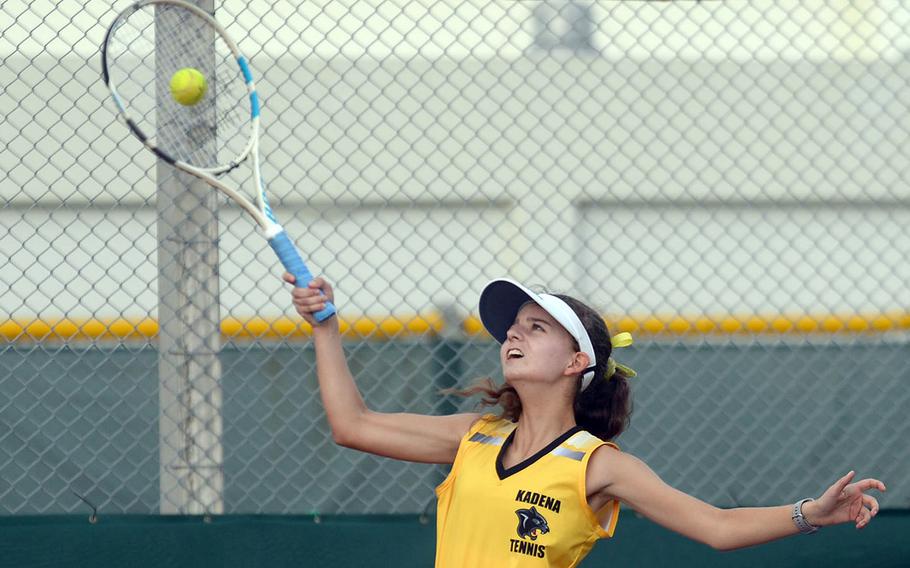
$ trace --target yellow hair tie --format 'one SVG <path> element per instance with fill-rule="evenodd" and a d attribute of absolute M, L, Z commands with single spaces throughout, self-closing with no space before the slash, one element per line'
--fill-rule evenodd
<path fill-rule="evenodd" d="M 606 376 L 608 380 L 615 374 L 617 370 L 621 371 L 625 378 L 634 378 L 637 374 L 633 369 L 625 365 L 618 363 L 611 357 L 607 360 L 607 371 Z M 613 348 L 622 348 L 632 345 L 633 341 L 631 333 L 627 332 L 621 332 L 611 337 L 611 343 Z"/>
<path fill-rule="evenodd" d="M 613 348 L 620 348 L 629 346 L 633 344 L 633 339 L 631 333 L 627 332 L 622 332 L 615 335 L 611 337 L 611 343 Z"/>

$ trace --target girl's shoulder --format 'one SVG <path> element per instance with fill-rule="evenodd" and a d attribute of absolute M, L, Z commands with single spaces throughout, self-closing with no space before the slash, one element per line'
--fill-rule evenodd
<path fill-rule="evenodd" d="M 563 444 L 585 452 L 598 449 L 601 446 L 606 445 L 618 450 L 618 447 L 614 442 L 606 442 L 595 435 L 585 430 L 580 430 L 567 439 Z"/>
<path fill-rule="evenodd" d="M 484 414 L 479 417 L 471 428 L 469 433 L 477 433 L 499 437 L 500 436 L 505 437 L 514 430 L 517 424 L 507 419 L 499 417 L 493 414 Z"/>

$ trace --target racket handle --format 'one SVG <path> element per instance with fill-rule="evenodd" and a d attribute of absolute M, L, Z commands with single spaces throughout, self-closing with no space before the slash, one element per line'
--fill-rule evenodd
<path fill-rule="evenodd" d="M 314 278 L 301 257 L 296 247 L 287 235 L 286 231 L 283 230 L 267 241 L 270 245 L 277 255 L 283 265 L 289 272 L 295 276 L 295 286 L 300 287 L 306 287 Z M 336 309 L 332 302 L 327 301 L 326 306 L 323 310 L 314 313 L 313 316 L 318 322 L 322 322 L 336 313 Z"/>

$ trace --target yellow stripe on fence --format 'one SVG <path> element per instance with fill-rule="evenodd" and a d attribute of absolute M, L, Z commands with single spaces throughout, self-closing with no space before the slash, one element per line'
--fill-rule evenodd
<path fill-rule="evenodd" d="M 152 318 L 129 319 L 68 319 L 50 320 L 20 318 L 0 322 L 0 338 L 9 341 L 112 340 L 145 340 L 157 337 L 159 330 L 159 323 Z M 428 335 L 440 332 L 443 326 L 441 317 L 437 315 L 424 316 L 342 319 L 340 323 L 341 333 L 350 338 L 386 339 Z M 227 318 L 221 322 L 221 333 L 225 338 L 242 339 L 278 339 L 311 336 L 312 326 L 298 318 L 293 319 L 285 317 L 273 318 L 254 317 L 249 319 Z"/>
<path fill-rule="evenodd" d="M 910 312 L 831 315 L 708 316 L 688 317 L 678 316 L 608 317 L 613 332 L 628 331 L 638 335 L 671 336 L 777 334 L 875 333 L 910 330 Z M 0 322 L 0 341 L 17 342 L 51 341 L 146 340 L 158 337 L 159 323 L 152 318 L 81 319 L 65 319 L 53 320 L 18 318 Z M 445 326 L 441 314 L 411 316 L 367 317 L 340 320 L 340 328 L 345 337 L 353 339 L 386 340 L 440 334 Z M 245 319 L 230 317 L 221 322 L 221 333 L 227 339 L 282 339 L 311 336 L 312 327 L 298 318 L 281 317 L 275 318 L 254 317 Z M 485 335 L 480 319 L 473 315 L 461 323 L 461 331 L 470 336 Z"/>

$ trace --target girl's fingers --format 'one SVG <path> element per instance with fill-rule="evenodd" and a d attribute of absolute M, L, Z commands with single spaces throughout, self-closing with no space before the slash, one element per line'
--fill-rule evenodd
<path fill-rule="evenodd" d="M 330 283 L 323 278 L 319 277 L 309 284 L 310 289 L 317 289 L 331 302 L 334 298 L 333 289 Z"/>
<path fill-rule="evenodd" d="M 864 492 L 872 489 L 880 491 L 885 493 L 886 489 L 884 483 L 876 479 L 864 479 L 854 484 L 858 489 Z"/>
<path fill-rule="evenodd" d="M 870 490 L 887 491 L 884 483 L 876 479 L 866 478 L 851 484 L 843 484 L 845 480 L 849 482 L 849 480 L 846 476 L 835 483 L 834 488 L 846 492 L 844 493 L 864 492 Z"/>
<path fill-rule="evenodd" d="M 305 286 L 296 287 L 291 290 L 292 304 L 298 314 L 306 319 L 309 323 L 313 324 L 312 318 L 312 314 L 323 310 L 327 307 L 327 302 L 332 301 L 333 297 L 332 287 L 323 277 L 316 277 Z M 293 284 L 297 281 L 292 274 L 285 272 L 282 277 L 284 281 Z"/>
<path fill-rule="evenodd" d="M 874 479 L 865 479 L 847 486 L 839 493 L 839 499 L 843 500 L 844 499 L 851 500 L 858 494 L 862 496 L 864 500 L 867 496 L 866 491 L 872 490 L 885 491 L 885 487 L 883 483 Z"/>
<path fill-rule="evenodd" d="M 323 310 L 326 306 L 326 302 L 327 298 L 318 289 L 302 288 L 294 289 L 292 303 L 296 310 L 302 315 Z"/>
<path fill-rule="evenodd" d="M 856 528 L 861 529 L 868 525 L 877 514 L 879 510 L 879 506 L 878 502 L 874 497 L 864 494 L 861 499 L 861 503 L 855 515 L 851 507 L 851 514 L 856 522 Z"/>
<path fill-rule="evenodd" d="M 863 503 L 870 511 L 872 517 L 878 514 L 879 508 L 879 504 L 876 498 L 870 495 L 863 495 Z"/>
<path fill-rule="evenodd" d="M 852 470 L 846 474 L 835 483 L 834 487 L 837 492 L 840 492 L 844 490 L 853 478 L 856 472 Z"/>
<path fill-rule="evenodd" d="M 293 303 L 298 312 L 314 312 L 319 311 L 325 307 L 325 300 L 321 298 L 317 298 L 315 299 L 302 301 Z"/>
<path fill-rule="evenodd" d="M 856 522 L 857 520 L 856 528 L 861 529 L 868 525 L 871 520 L 873 516 L 868 508 L 863 507 L 857 517 Z"/>
<path fill-rule="evenodd" d="M 305 300 L 311 298 L 317 297 L 321 297 L 321 291 L 317 288 L 303 287 L 301 288 L 294 288 L 291 293 L 294 301 L 301 300 Z"/>

